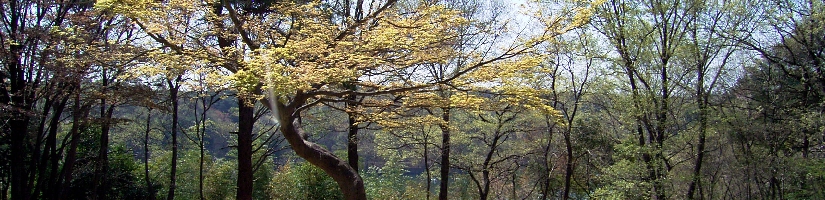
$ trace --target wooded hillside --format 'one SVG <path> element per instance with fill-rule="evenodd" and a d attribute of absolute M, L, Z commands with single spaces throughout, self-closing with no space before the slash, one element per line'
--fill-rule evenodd
<path fill-rule="evenodd" d="M 0 199 L 62 199 L 604 199 L 825 199 L 825 3 L 821 0 L 731 0 L 727 1 L 635 0 L 490 1 L 472 0 L 55 0 L 0 0 Z"/>

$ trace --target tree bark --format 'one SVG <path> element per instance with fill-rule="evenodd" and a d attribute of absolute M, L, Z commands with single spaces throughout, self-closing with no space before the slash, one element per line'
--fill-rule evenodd
<path fill-rule="evenodd" d="M 445 107 L 442 111 L 442 119 L 444 124 L 440 126 L 442 133 L 441 163 L 440 176 L 440 181 L 439 200 L 444 200 L 448 199 L 449 187 L 450 159 L 450 136 L 451 134 L 449 126 L 450 116 L 450 109 Z"/>
<path fill-rule="evenodd" d="M 240 97 L 238 98 L 239 114 L 239 121 L 238 142 L 237 146 L 238 154 L 238 174 L 236 199 L 241 200 L 251 200 L 253 192 L 253 184 L 252 145 L 253 137 L 254 115 L 254 108 L 250 100 Z"/>
<path fill-rule="evenodd" d="M 363 181 L 357 171 L 348 164 L 346 160 L 337 157 L 331 152 L 312 142 L 305 140 L 306 135 L 297 119 L 299 114 L 296 110 L 296 105 L 302 105 L 303 103 L 299 101 L 286 106 L 280 102 L 274 101 L 273 103 L 281 126 L 280 129 L 285 138 L 297 155 L 303 158 L 313 165 L 320 168 L 334 180 L 338 185 L 345 198 L 351 200 L 362 200 L 366 199 L 366 194 Z M 300 95 L 294 99 L 301 99 Z"/>
<path fill-rule="evenodd" d="M 357 122 L 355 118 L 355 114 L 347 111 L 348 121 L 348 129 L 347 152 L 347 157 L 349 165 L 357 172 L 359 168 L 358 163 L 359 159 L 358 150 L 358 136 L 359 128 Z M 347 98 L 348 102 L 346 104 L 347 109 L 355 109 L 355 105 L 356 97 L 355 95 L 349 95 Z M 353 91 L 356 88 L 352 87 Z"/>

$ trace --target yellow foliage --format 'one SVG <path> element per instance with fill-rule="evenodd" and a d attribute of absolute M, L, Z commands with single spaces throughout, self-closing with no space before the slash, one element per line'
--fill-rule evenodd
<path fill-rule="evenodd" d="M 230 16 L 228 8 L 218 14 L 214 13 L 214 4 L 220 1 L 207 2 L 190 0 L 155 1 L 151 0 L 100 0 L 94 5 L 97 9 L 119 14 L 131 19 L 155 40 L 163 40 L 161 45 L 171 49 L 150 53 L 151 62 L 132 73 L 153 76 L 186 73 L 190 70 L 207 66 L 220 66 L 234 74 L 225 76 L 218 72 L 205 74 L 214 80 L 214 86 L 229 85 L 242 96 L 261 98 L 261 91 L 269 91 L 274 99 L 286 99 L 296 94 L 316 92 L 312 99 L 320 98 L 324 95 L 342 95 L 342 85 L 353 83 L 366 90 L 379 91 L 403 89 L 403 110 L 363 115 L 361 121 L 375 120 L 386 126 L 404 126 L 403 122 L 391 121 L 404 117 L 404 109 L 420 107 L 464 108 L 472 110 L 494 109 L 497 104 L 505 103 L 550 114 L 558 113 L 546 104 L 542 96 L 545 92 L 531 86 L 539 80 L 537 74 L 545 72 L 541 65 L 548 57 L 533 53 L 533 47 L 553 39 L 560 34 L 587 23 L 592 13 L 592 8 L 605 0 L 597 0 L 568 12 L 569 16 L 543 16 L 540 11 L 536 14 L 546 26 L 543 34 L 528 38 L 519 38 L 514 50 L 510 47 L 500 50 L 514 55 L 487 63 L 487 52 L 467 52 L 454 47 L 461 39 L 462 30 L 474 22 L 462 16 L 461 12 L 441 5 L 421 5 L 402 12 L 391 8 L 362 22 L 357 22 L 353 19 L 336 19 L 329 9 L 323 9 L 319 0 L 304 4 L 288 3 L 276 3 L 271 7 L 275 12 L 259 15 Z M 439 82 L 421 70 L 424 65 L 449 65 L 459 71 L 466 70 L 466 74 L 462 74 L 448 82 Z M 455 88 L 466 91 L 481 91 L 501 94 L 507 97 L 495 101 L 467 92 L 455 92 Z M 436 123 L 438 118 L 423 117 L 408 121 L 415 123 Z M 214 39 L 219 36 L 230 40 L 231 45 L 218 47 Z M 468 62 L 456 67 L 452 61 L 457 57 L 467 58 Z M 375 99 L 374 105 L 389 105 L 393 103 Z M 361 109 L 352 112 L 371 112 L 377 110 Z M 436 90 L 446 91 L 447 95 L 431 92 Z"/>

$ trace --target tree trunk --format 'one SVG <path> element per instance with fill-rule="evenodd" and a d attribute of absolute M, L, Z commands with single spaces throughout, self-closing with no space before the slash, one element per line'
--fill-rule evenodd
<path fill-rule="evenodd" d="M 336 156 L 331 152 L 316 144 L 309 141 L 305 140 L 305 135 L 297 118 L 299 114 L 295 112 L 295 105 L 300 105 L 300 102 L 294 103 L 288 106 L 276 101 L 273 102 L 277 112 L 277 116 L 281 126 L 280 129 L 285 138 L 297 155 L 303 158 L 313 165 L 320 168 L 334 180 L 338 185 L 345 198 L 351 200 L 362 200 L 366 199 L 366 194 L 363 181 L 357 171 L 350 166 L 347 161 Z M 295 98 L 300 100 L 300 97 Z"/>
<path fill-rule="evenodd" d="M 49 124 L 53 123 L 54 115 L 50 118 L 44 117 L 49 115 L 50 111 L 57 105 L 56 101 L 47 95 L 43 102 L 44 106 L 41 110 L 39 123 L 38 129 L 34 132 L 37 136 L 35 140 L 36 141 L 32 149 L 31 167 L 35 167 L 34 173 L 32 177 L 37 177 L 33 189 L 32 198 L 47 198 L 43 195 L 39 195 L 40 191 L 44 191 L 48 187 L 46 174 L 46 168 L 48 165 L 51 149 L 53 143 L 50 141 L 51 135 L 47 134 L 43 135 L 46 129 L 47 120 Z M 41 144 L 44 139 L 46 144 Z"/>
<path fill-rule="evenodd" d="M 10 77 L 10 89 L 9 94 L 11 94 L 10 101 L 7 105 L 12 106 L 16 111 L 12 114 L 8 124 L 10 132 L 10 139 L 11 147 L 10 151 L 11 157 L 11 167 L 11 188 L 12 192 L 11 196 L 16 199 L 28 200 L 30 196 L 29 186 L 27 184 L 29 169 L 25 164 L 28 153 L 26 149 L 29 117 L 25 112 L 30 111 L 31 106 L 26 102 L 23 94 L 27 84 L 24 75 L 24 71 L 20 62 L 20 55 L 22 52 L 22 46 L 18 44 L 11 44 L 9 54 L 11 58 L 7 60 Z M 17 18 L 12 18 L 12 26 L 16 25 Z M 11 6 L 14 6 L 15 1 L 11 1 Z M 12 33 L 17 30 L 11 30 Z"/>
<path fill-rule="evenodd" d="M 569 197 L 571 186 L 571 181 L 573 173 L 574 168 L 573 167 L 573 151 L 571 141 L 571 137 L 570 135 L 572 130 L 571 126 L 569 126 L 563 135 L 566 148 L 566 162 L 564 190 L 563 199 L 565 200 L 569 199 Z"/>
<path fill-rule="evenodd" d="M 543 160 L 542 166 L 544 171 L 542 180 L 543 180 L 542 186 L 541 197 L 542 200 L 547 200 L 550 193 L 550 177 L 552 169 L 550 169 L 549 160 L 550 162 L 550 148 L 552 144 L 553 131 L 552 130 L 555 126 L 550 117 L 545 115 L 545 121 L 548 128 L 548 134 L 546 146 L 544 146 Z"/>
<path fill-rule="evenodd" d="M 178 95 L 180 83 L 183 75 L 178 75 L 174 81 L 170 80 L 167 81 L 170 91 L 170 100 L 172 104 L 172 122 L 171 126 L 172 148 L 172 154 L 170 174 L 168 194 L 167 195 L 167 200 L 173 200 L 175 196 L 176 184 L 176 177 L 178 158 L 178 145 L 177 136 L 179 120 L 178 112 L 179 108 Z"/>
<path fill-rule="evenodd" d="M 205 199 L 204 192 L 204 170 L 205 150 L 205 146 L 204 144 L 206 132 L 206 117 L 207 107 L 206 102 L 201 99 L 202 106 L 200 118 L 198 122 L 199 124 L 197 127 L 197 132 L 199 140 L 198 142 L 199 152 L 199 170 L 198 174 L 199 194 L 200 199 L 203 200 Z M 197 116 L 197 109 L 195 109 L 196 114 Z"/>
<path fill-rule="evenodd" d="M 422 131 L 424 137 L 423 148 L 423 153 L 424 165 L 426 173 L 426 200 L 429 200 L 431 195 L 431 177 L 432 175 L 430 171 L 429 159 L 428 150 L 429 143 L 428 139 L 428 135 L 427 133 Z"/>
<path fill-rule="evenodd" d="M 150 108 L 147 113 L 145 130 L 144 137 L 143 151 L 144 172 L 144 176 L 145 182 L 148 192 L 148 196 L 150 200 L 155 200 L 156 198 L 154 189 L 152 185 L 149 173 L 149 141 L 151 129 L 150 124 L 151 126 L 151 115 L 152 109 Z"/>
<path fill-rule="evenodd" d="M 705 152 L 705 148 L 707 127 L 707 99 L 704 93 L 704 67 L 700 66 L 697 70 L 697 102 L 699 109 L 699 134 L 697 150 L 697 157 L 694 164 L 693 177 L 690 183 L 687 194 L 687 198 L 694 199 L 694 194 L 696 189 L 699 188 L 701 191 L 701 169 L 704 156 Z M 699 195 L 699 199 L 703 199 L 703 197 Z"/>
<path fill-rule="evenodd" d="M 252 145 L 253 137 L 254 115 L 254 108 L 251 101 L 242 97 L 238 97 L 239 115 L 239 121 L 238 142 L 237 146 L 238 154 L 238 171 L 236 200 L 251 200 L 253 192 L 253 184 Z"/>
<path fill-rule="evenodd" d="M 349 165 L 357 172 L 359 168 L 358 163 L 359 158 L 358 151 L 358 137 L 357 137 L 359 129 L 357 122 L 355 118 L 355 114 L 349 112 L 347 113 L 348 119 L 348 129 L 347 152 L 347 157 Z M 346 105 L 347 109 L 355 109 L 355 105 L 356 95 L 351 95 L 347 97 L 348 101 Z"/>
<path fill-rule="evenodd" d="M 101 133 L 99 154 L 100 164 L 99 162 L 100 170 L 99 175 L 102 177 L 99 179 L 99 186 L 97 190 L 98 199 L 108 199 L 107 196 L 109 192 L 108 170 L 109 166 L 108 154 L 109 144 L 109 132 L 110 134 L 112 116 L 115 106 L 110 105 L 106 110 L 103 124 L 101 128 Z"/>
<path fill-rule="evenodd" d="M 61 96 L 59 102 L 54 106 L 52 119 L 50 119 L 49 131 L 46 144 L 46 156 L 44 156 L 44 160 L 49 159 L 48 163 L 50 166 L 48 180 L 43 184 L 44 186 L 42 191 L 47 191 L 46 198 L 51 199 L 57 199 L 57 193 L 55 192 L 59 186 L 58 184 L 59 162 L 60 156 L 58 151 L 57 142 L 58 128 L 60 124 L 60 117 L 64 111 L 68 101 L 68 95 L 64 96 Z M 46 174 L 41 173 L 41 177 Z M 46 162 L 42 163 L 45 167 Z"/>
<path fill-rule="evenodd" d="M 441 180 L 440 185 L 439 196 L 439 200 L 444 200 L 448 199 L 449 188 L 448 186 L 449 182 L 450 164 L 449 156 L 450 154 L 450 136 L 451 134 L 449 126 L 450 116 L 450 109 L 445 107 L 442 111 L 442 118 L 444 125 L 441 125 L 440 127 L 442 131 L 442 148 L 440 176 Z"/>
<path fill-rule="evenodd" d="M 108 189 L 109 191 L 108 172 L 109 165 L 108 161 L 109 135 L 112 120 L 112 116 L 115 106 L 110 104 L 107 108 L 107 97 L 104 96 L 100 101 L 101 103 L 100 107 L 101 123 L 101 134 L 99 140 L 98 162 L 95 177 L 95 187 L 96 197 L 98 200 L 107 199 Z M 101 94 L 108 94 L 109 80 L 105 66 L 102 71 L 102 85 Z"/>
<path fill-rule="evenodd" d="M 87 128 L 85 120 L 89 112 L 89 108 L 81 104 L 80 99 L 80 89 L 78 84 L 77 90 L 79 91 L 74 94 L 74 102 L 72 114 L 72 125 L 69 132 L 70 141 L 68 150 L 66 152 L 66 157 L 64 162 L 64 166 L 61 172 L 61 177 L 59 180 L 61 186 L 58 191 L 54 191 L 60 195 L 58 195 L 59 199 L 63 199 L 66 195 L 63 193 L 69 190 L 73 177 L 72 175 L 76 158 L 77 147 L 80 139 L 80 130 L 84 130 Z"/>

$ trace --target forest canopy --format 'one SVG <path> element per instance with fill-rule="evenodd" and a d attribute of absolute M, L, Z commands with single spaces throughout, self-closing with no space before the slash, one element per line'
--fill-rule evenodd
<path fill-rule="evenodd" d="M 2 1 L 0 41 L 0 199 L 566 199 L 825 199 L 825 12 L 824 1 L 765 0 L 749 1 L 610 0 L 518 1 L 435 0 L 139 0 L 55 1 Z"/>

